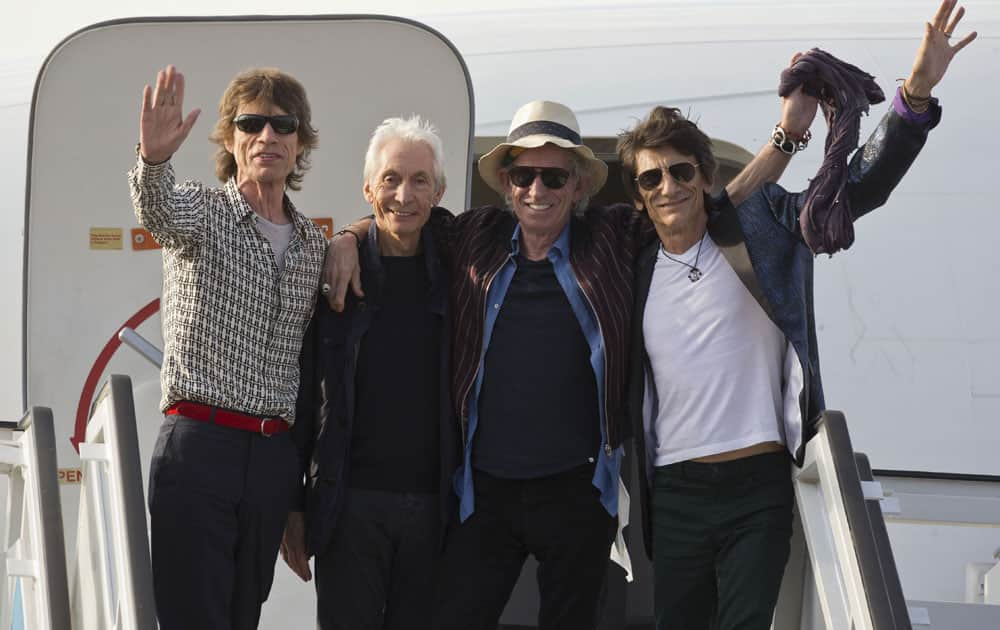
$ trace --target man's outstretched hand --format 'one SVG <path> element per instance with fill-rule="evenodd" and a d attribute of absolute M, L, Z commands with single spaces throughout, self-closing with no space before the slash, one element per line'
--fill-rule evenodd
<path fill-rule="evenodd" d="M 964 7 L 959 7 L 952 17 L 958 0 L 943 0 L 931 22 L 925 24 L 925 34 L 916 55 L 910 77 L 906 81 L 904 85 L 910 95 L 920 98 L 929 97 L 933 88 L 942 80 L 953 57 L 977 37 L 975 30 L 952 45 L 951 39 L 965 13 Z"/>
<path fill-rule="evenodd" d="M 336 312 L 343 312 L 347 291 L 349 287 L 357 298 L 365 297 L 361 284 L 360 265 L 358 254 L 359 237 L 343 234 L 334 237 L 329 243 L 322 273 L 321 288 L 331 309 Z M 366 233 L 371 220 L 366 218 L 348 228 L 355 234 Z"/>
<path fill-rule="evenodd" d="M 151 89 L 148 85 L 144 86 L 140 119 L 140 151 L 144 160 L 150 163 L 165 162 L 175 153 L 191 131 L 200 113 L 199 109 L 192 110 L 186 118 L 182 118 L 182 112 L 184 93 L 184 77 L 174 66 L 170 65 L 158 72 L 155 89 Z"/>

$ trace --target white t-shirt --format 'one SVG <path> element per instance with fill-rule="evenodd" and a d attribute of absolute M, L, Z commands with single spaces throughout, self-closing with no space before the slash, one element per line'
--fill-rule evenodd
<path fill-rule="evenodd" d="M 290 221 L 284 224 L 276 224 L 258 215 L 257 220 L 258 227 L 270 244 L 279 273 L 279 275 L 283 273 L 285 265 L 285 254 L 293 233 L 294 227 L 294 223 Z"/>
<path fill-rule="evenodd" d="M 789 348 L 785 337 L 752 296 L 710 237 L 705 235 L 698 255 L 698 242 L 686 253 L 670 257 L 694 265 L 696 259 L 703 276 L 696 282 L 689 280 L 690 267 L 666 257 L 662 247 L 658 253 L 643 319 L 643 331 L 656 394 L 650 414 L 646 414 L 647 449 L 651 465 L 658 466 L 724 452 L 768 441 L 785 443 L 783 424 L 783 390 Z"/>

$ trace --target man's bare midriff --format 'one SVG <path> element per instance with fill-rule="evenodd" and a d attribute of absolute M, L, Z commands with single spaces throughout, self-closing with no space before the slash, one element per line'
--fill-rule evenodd
<path fill-rule="evenodd" d="M 765 453 L 778 452 L 786 449 L 783 445 L 777 442 L 764 442 L 742 448 L 692 459 L 691 461 L 706 463 L 716 463 L 730 461 L 744 458 Z"/>

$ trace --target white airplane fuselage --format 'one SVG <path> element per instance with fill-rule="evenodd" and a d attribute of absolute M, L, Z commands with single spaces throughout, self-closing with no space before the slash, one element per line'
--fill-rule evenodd
<path fill-rule="evenodd" d="M 128 321 L 160 347 L 160 254 L 137 246 L 124 173 L 133 163 L 140 91 L 160 66 L 176 62 L 190 79 L 189 106 L 203 108 L 202 118 L 176 158 L 178 179 L 211 179 L 211 145 L 206 141 L 224 80 L 242 67 L 202 70 L 196 61 L 226 42 L 226 25 L 207 23 L 171 58 L 159 24 L 131 23 L 87 30 L 65 41 L 43 67 L 33 107 L 30 90 L 42 57 L 2 61 L 10 86 L 0 101 L 2 180 L 2 294 L 11 296 L 0 317 L 0 399 L 7 418 L 15 418 L 26 405 L 49 405 L 55 412 L 61 469 L 81 466 L 71 444 L 90 387 L 115 372 L 132 376 L 146 466 L 158 420 L 159 380 L 155 369 L 126 348 L 107 350 L 114 333 Z M 1000 440 L 1000 333 L 995 314 L 1000 308 L 1000 256 L 993 245 L 1000 221 L 990 182 L 1000 166 L 1000 129 L 991 105 L 999 100 L 1000 4 L 971 4 L 962 31 L 978 29 L 981 38 L 960 54 L 936 93 L 943 107 L 943 120 L 888 203 L 856 224 L 857 241 L 850 250 L 816 263 L 816 313 L 827 405 L 846 412 L 854 444 L 879 469 L 1000 476 L 996 453 Z M 611 138 L 658 103 L 680 107 L 713 137 L 756 154 L 779 117 L 778 75 L 794 52 L 818 46 L 873 73 L 890 100 L 898 78 L 906 76 L 933 2 L 779 3 L 762 1 L 550 8 L 515 11 L 501 8 L 418 16 L 454 44 L 466 64 L 474 92 L 474 128 L 464 108 L 455 107 L 455 120 L 434 120 L 446 132 L 450 183 L 444 204 L 459 212 L 468 201 L 468 137 L 505 136 L 512 112 L 531 99 L 563 101 L 577 112 L 585 138 Z M 360 174 L 364 141 L 378 119 L 447 105 L 433 99 L 438 90 L 463 96 L 462 68 L 431 54 L 426 63 L 374 75 L 364 73 L 366 46 L 378 41 L 381 55 L 407 57 L 406 45 L 361 35 L 334 59 L 303 59 L 292 51 L 248 54 L 243 65 L 279 65 L 295 74 L 334 74 L 329 90 L 307 82 L 322 143 L 296 203 L 308 215 L 330 219 L 336 227 L 365 212 Z M 998 544 L 989 531 L 941 532 L 948 544 L 927 546 L 925 534 L 896 525 L 890 530 L 907 598 L 962 600 L 964 563 L 988 559 Z M 95 90 L 78 72 L 73 59 L 104 59 L 99 43 L 107 30 L 122 36 L 115 41 L 135 49 L 114 51 L 120 72 L 91 112 L 78 116 L 46 90 Z M 312 590 L 280 565 L 275 587 L 260 627 L 307 627 L 312 617 Z M 780 184 L 802 190 L 820 165 L 825 126 L 818 117 L 810 150 L 794 158 Z M 276 37 L 309 39 L 316 24 L 295 20 L 272 26 Z M 403 91 L 374 104 L 364 82 L 399 82 Z M 73 483 L 63 487 L 67 541 L 72 543 Z M 889 105 L 884 102 L 862 121 L 862 143 Z M 24 231 L 26 174 L 28 183 L 28 231 Z M 361 123 L 345 112 L 369 110 Z M 66 150 L 54 151 L 62 134 Z"/>

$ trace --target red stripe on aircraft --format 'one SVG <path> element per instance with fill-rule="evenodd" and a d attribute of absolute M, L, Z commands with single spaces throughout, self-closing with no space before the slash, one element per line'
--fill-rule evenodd
<path fill-rule="evenodd" d="M 156 298 L 139 310 L 120 327 L 115 332 L 106 344 L 95 361 L 89 373 L 82 389 L 77 409 L 74 434 L 70 439 L 74 449 L 79 453 L 79 444 L 85 440 L 85 434 L 90 408 L 99 380 L 117 349 L 122 345 L 118 337 L 121 330 L 126 327 L 135 329 L 160 309 L 160 299 Z"/>

